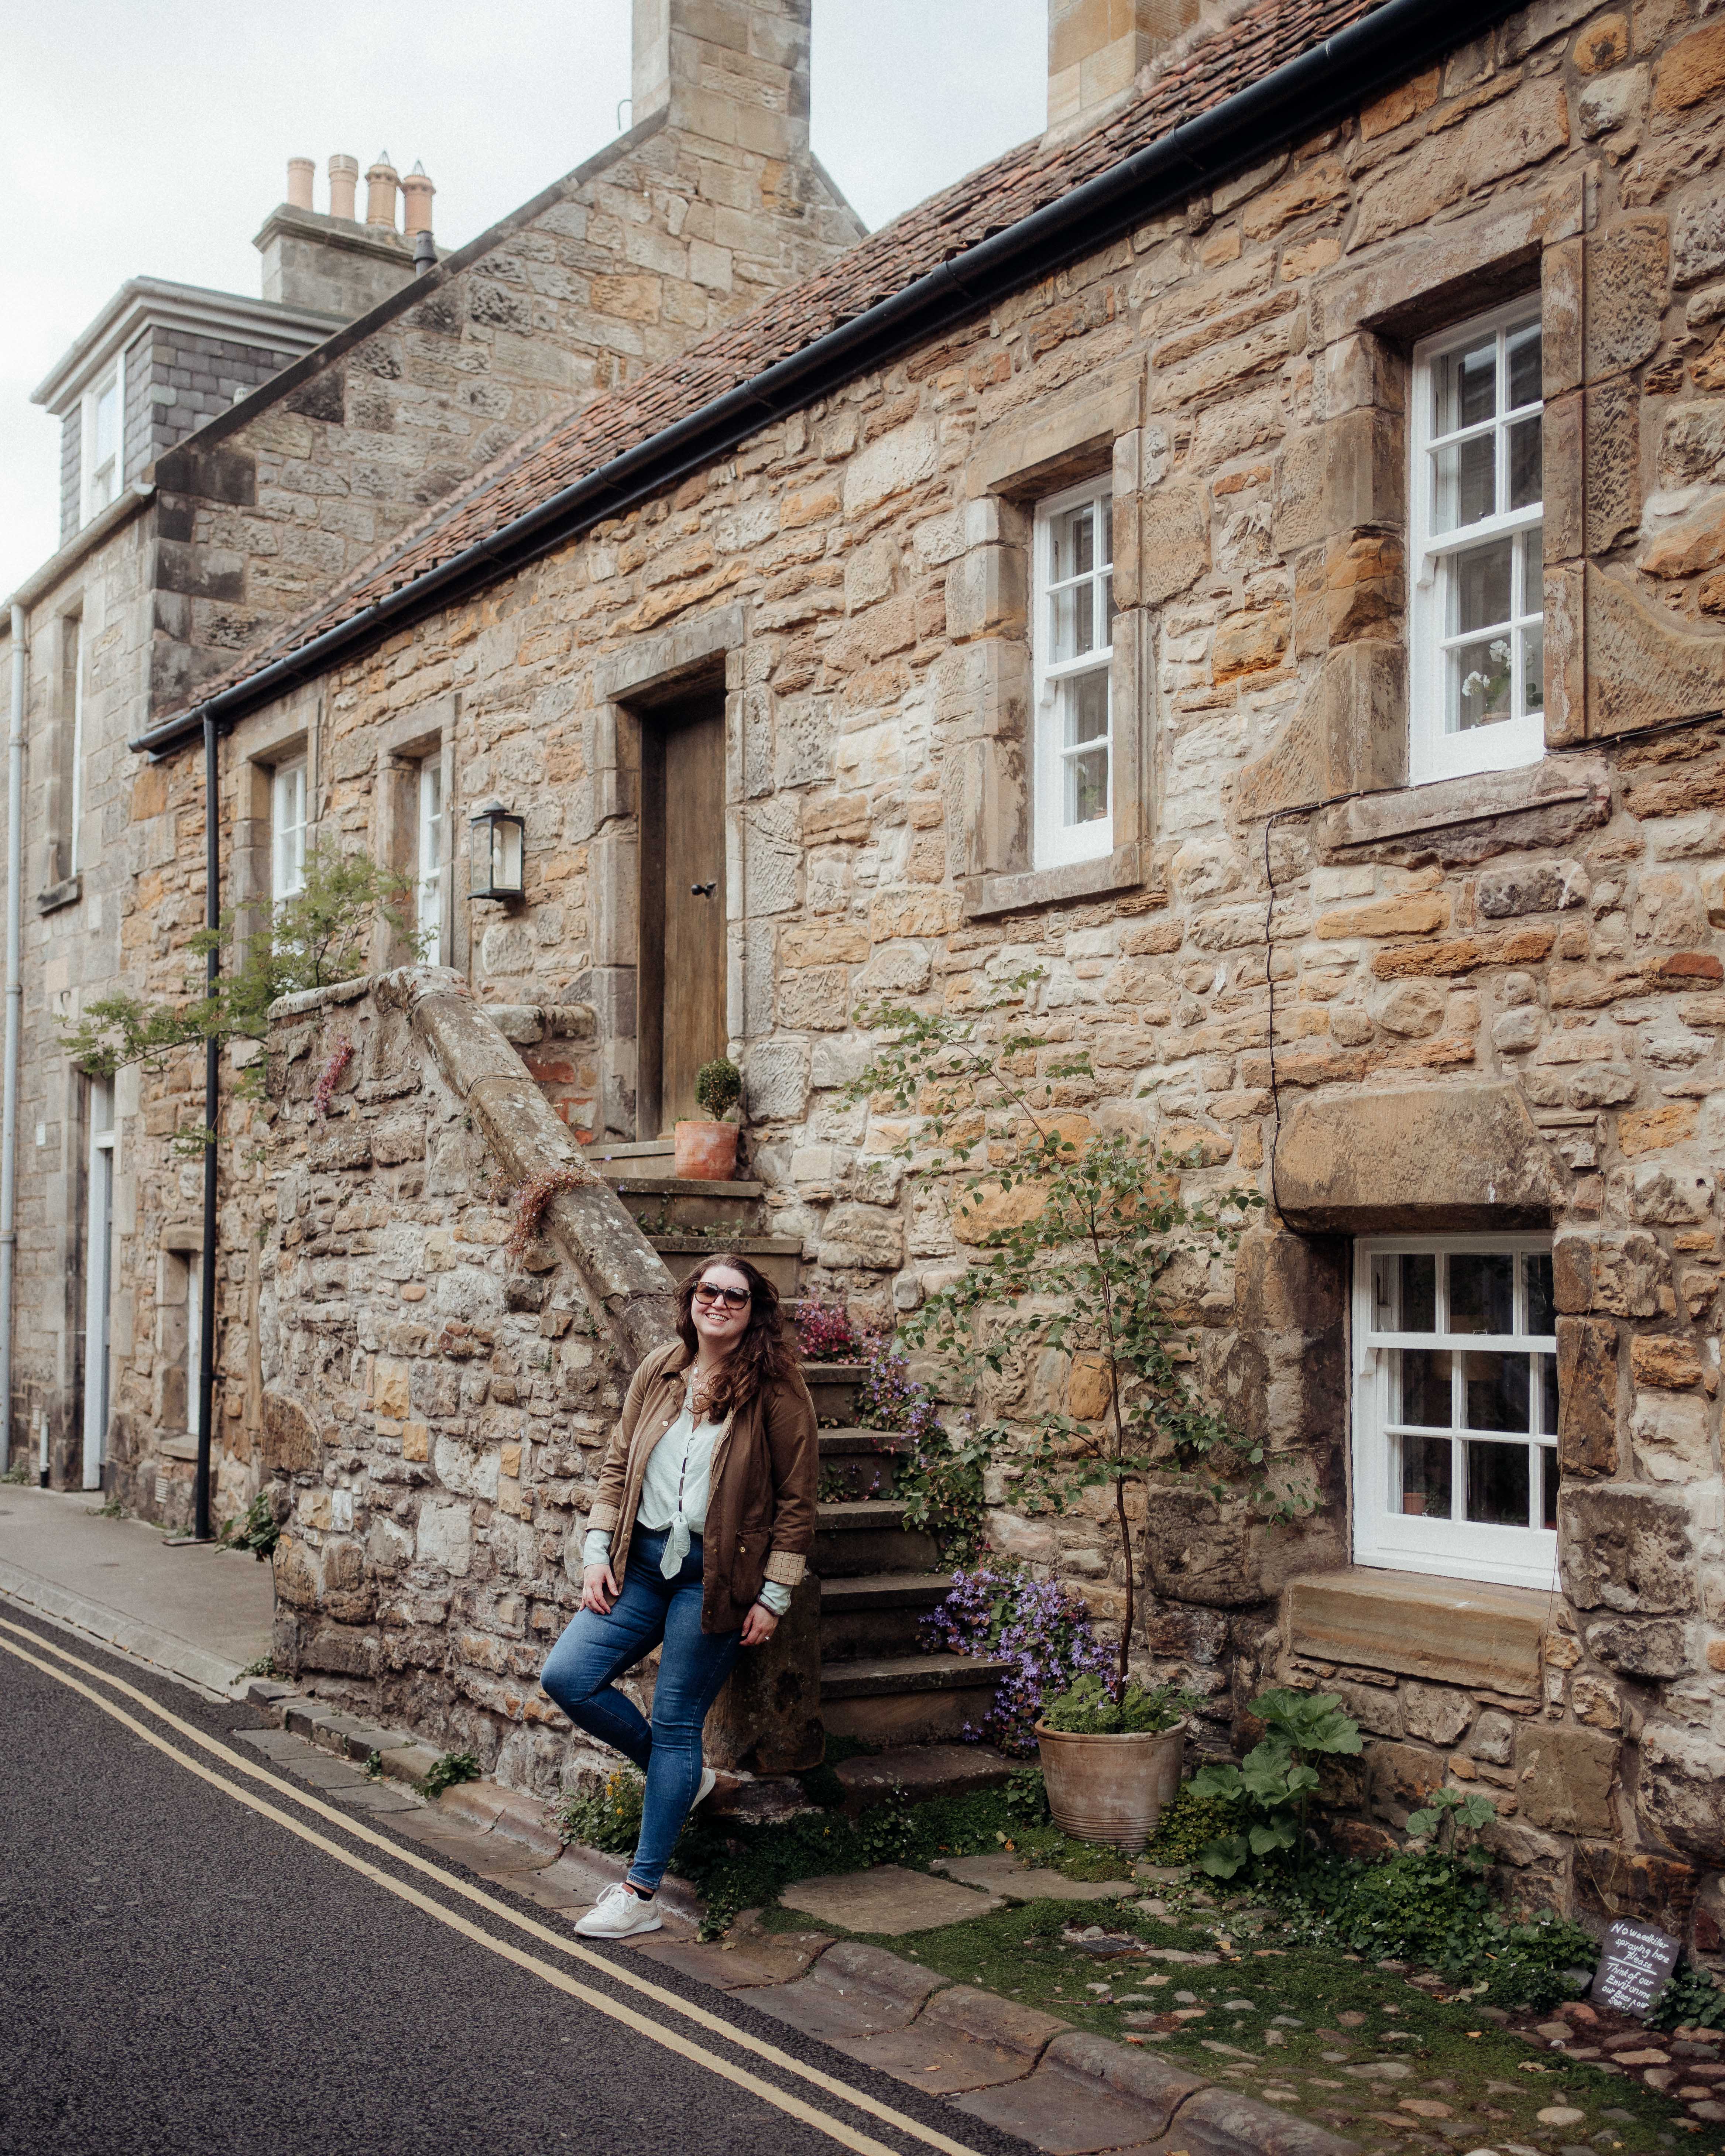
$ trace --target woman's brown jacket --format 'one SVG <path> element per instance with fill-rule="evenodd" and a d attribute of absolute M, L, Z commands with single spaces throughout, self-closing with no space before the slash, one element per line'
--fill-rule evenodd
<path fill-rule="evenodd" d="M 803 1576 L 815 1530 L 818 1448 L 816 1415 L 811 1397 L 799 1374 L 794 1373 L 754 1397 L 735 1413 L 715 1447 L 704 1535 L 702 1631 L 712 1634 L 737 1630 L 767 1579 L 794 1588 Z M 680 1340 L 649 1355 L 634 1373 L 598 1476 L 598 1497 L 586 1524 L 613 1536 L 608 1563 L 621 1587 L 648 1458 L 685 1406 L 685 1371 L 694 1358 Z"/>

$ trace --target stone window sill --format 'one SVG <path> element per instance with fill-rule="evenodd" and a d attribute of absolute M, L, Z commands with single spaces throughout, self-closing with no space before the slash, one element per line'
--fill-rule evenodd
<path fill-rule="evenodd" d="M 1096 859 L 1037 870 L 976 875 L 965 879 L 963 910 L 967 919 L 985 918 L 1054 903 L 1086 898 L 1134 888 L 1142 882 L 1142 846 L 1137 841 Z"/>
<path fill-rule="evenodd" d="M 1285 1590 L 1283 1614 L 1289 1650 L 1307 1661 L 1380 1671 L 1519 1698 L 1538 1698 L 1550 1596 L 1539 1591 L 1423 1574 L 1355 1568 L 1292 1581 Z"/>
<path fill-rule="evenodd" d="M 36 902 L 39 914 L 44 915 L 79 901 L 82 895 L 82 873 L 74 875 L 39 894 Z"/>
<path fill-rule="evenodd" d="M 1348 850 L 1609 793 L 1604 759 L 1562 753 L 1515 769 L 1479 773 L 1358 797 L 1322 812 L 1315 834 L 1321 858 L 1345 857 Z"/>

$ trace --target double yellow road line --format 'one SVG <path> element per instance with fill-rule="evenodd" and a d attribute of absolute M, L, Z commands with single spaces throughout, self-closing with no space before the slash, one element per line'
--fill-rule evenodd
<path fill-rule="evenodd" d="M 207 1735 L 133 1686 L 18 1625 L 0 1618 L 0 1649 L 80 1696 L 138 1738 L 213 1789 L 471 1943 L 591 2009 L 800 2121 L 860 2156 L 903 2156 L 903 2152 L 859 2130 L 834 2112 L 757 2074 L 667 2023 L 578 1979 L 562 1968 L 485 1928 L 208 1764 L 116 1703 L 110 1693 L 131 1702 L 160 1725 L 239 1775 L 338 1830 L 347 1843 L 367 1845 L 514 1931 L 650 2003 L 660 2015 L 674 2015 L 722 2042 L 943 2156 L 975 2156 L 974 2150 L 567 1938 Z M 69 1671 L 79 1671 L 106 1690 L 101 1692 Z"/>

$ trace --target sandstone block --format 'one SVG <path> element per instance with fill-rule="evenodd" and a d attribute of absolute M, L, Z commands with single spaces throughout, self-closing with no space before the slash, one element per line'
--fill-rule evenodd
<path fill-rule="evenodd" d="M 1694 1136 L 1698 1113 L 1693 1102 L 1671 1102 L 1659 1108 L 1624 1113 L 1618 1117 L 1617 1132 L 1620 1148 L 1626 1158 L 1635 1158 L 1651 1152 L 1663 1151 Z"/>
<path fill-rule="evenodd" d="M 1139 593 L 1143 604 L 1159 604 L 1186 588 L 1209 567 L 1210 558 L 1209 505 L 1204 483 L 1194 478 L 1168 479 L 1147 492 L 1142 499 L 1139 565 Z"/>
<path fill-rule="evenodd" d="M 1665 1841 L 1716 1866 L 1720 1850 L 1725 1847 L 1725 1749 L 1706 1732 L 1650 1720 L 1642 1731 L 1638 1808 L 1644 1820 Z"/>
<path fill-rule="evenodd" d="M 1517 1731 L 1514 1764 L 1521 1817 L 1532 1825 L 1567 1833 L 1609 1831 L 1614 1823 L 1609 1799 L 1620 1752 L 1617 1738 L 1603 1732 L 1535 1723 Z"/>
<path fill-rule="evenodd" d="M 1445 1779 L 1445 1763 L 1440 1754 L 1420 1746 L 1399 1743 L 1373 1744 L 1367 1753 L 1373 1810 L 1383 1817 L 1420 1806 Z"/>
<path fill-rule="evenodd" d="M 1589 1623 L 1584 1630 L 1589 1652 L 1607 1666 L 1625 1675 L 1651 1679 L 1668 1679 L 1681 1675 L 1692 1666 L 1686 1626 L 1676 1619 L 1637 1619 L 1623 1617 Z"/>
<path fill-rule="evenodd" d="M 1605 1609 L 1646 1615 L 1688 1614 L 1698 1608 L 1691 1544 L 1688 1506 L 1679 1494 L 1614 1483 L 1561 1488 L 1558 1502 L 1561 1573 L 1571 1603 L 1582 1610 Z"/>
<path fill-rule="evenodd" d="M 1449 924 L 1450 904 L 1446 895 L 1436 892 L 1418 891 L 1378 898 L 1362 905 L 1335 910 L 1318 916 L 1314 932 L 1320 937 L 1336 938 L 1357 936 L 1379 936 L 1430 933 Z"/>
<path fill-rule="evenodd" d="M 1580 862 L 1572 860 L 1536 861 L 1481 871 L 1477 881 L 1476 901 L 1478 912 L 1485 918 L 1497 919 L 1584 906 L 1591 894 L 1592 884 Z"/>
<path fill-rule="evenodd" d="M 745 1081 L 747 1111 L 752 1122 L 799 1121 L 805 1112 L 809 1087 L 809 1050 L 804 1044 L 793 1040 L 768 1040 L 752 1043 L 747 1054 Z"/>
<path fill-rule="evenodd" d="M 1713 1176 L 1702 1168 L 1651 1165 L 1635 1169 L 1631 1190 L 1631 1209 L 1635 1220 L 1651 1224 L 1683 1225 L 1704 1220 L 1713 1203 Z M 1661 1273 L 1661 1285 L 1669 1280 L 1668 1265 Z"/>
<path fill-rule="evenodd" d="M 1587 349 L 1589 377 L 1594 380 L 1607 373 L 1638 364 L 1658 348 L 1669 285 L 1669 232 L 1667 218 L 1661 213 L 1640 210 L 1614 219 L 1593 238 L 1589 249 L 1588 270 Z"/>
<path fill-rule="evenodd" d="M 1358 1571 L 1301 1578 L 1290 1583 L 1284 1597 L 1284 1619 L 1289 1651 L 1312 1661 L 1402 1673 L 1427 1683 L 1493 1691 L 1510 1697 L 1538 1697 L 1545 1613 L 1544 1599 L 1530 1591 L 1409 1574 Z"/>
<path fill-rule="evenodd" d="M 1548 1218 L 1554 1175 L 1550 1156 L 1514 1084 L 1486 1081 L 1461 1086 L 1423 1086 L 1301 1101 L 1286 1116 L 1277 1158 L 1280 1201 L 1286 1216 L 1301 1227 L 1354 1234 L 1408 1227 L 1417 1220 L 1435 1228 L 1484 1228 L 1522 1218 Z"/>
<path fill-rule="evenodd" d="M 1712 1404 L 1697 1395 L 1662 1392 L 1639 1394 L 1630 1421 L 1636 1470 L 1645 1479 L 1657 1482 L 1689 1481 L 1712 1473 Z"/>
<path fill-rule="evenodd" d="M 1680 40 L 1661 59 L 1655 72 L 1654 108 L 1661 112 L 1681 111 L 1717 95 L 1725 84 L 1725 23 L 1714 23 Z"/>
<path fill-rule="evenodd" d="M 1614 1475 L 1616 1468 L 1618 1358 L 1616 1326 L 1610 1320 L 1559 1317 L 1557 1321 L 1558 1399 L 1558 1450 L 1561 1471 L 1564 1474 L 1587 1477 Z"/>
<path fill-rule="evenodd" d="M 1688 1339 L 1666 1335 L 1640 1335 L 1631 1340 L 1631 1373 L 1636 1384 L 1677 1389 L 1687 1389 L 1701 1383 L 1703 1366 L 1694 1346 Z"/>
<path fill-rule="evenodd" d="M 830 1266 L 896 1270 L 903 1262 L 903 1228 L 897 1215 L 882 1208 L 855 1203 L 835 1204 L 827 1216 L 819 1245 L 819 1263 Z"/>
<path fill-rule="evenodd" d="M 1454 1689 L 1410 1681 L 1399 1687 L 1407 1735 L 1426 1743 L 1442 1747 L 1453 1746 L 1467 1729 L 1475 1713 L 1475 1702 L 1466 1693 Z"/>

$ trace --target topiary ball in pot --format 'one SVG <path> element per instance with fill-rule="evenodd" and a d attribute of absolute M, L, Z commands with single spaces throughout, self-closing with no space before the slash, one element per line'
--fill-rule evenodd
<path fill-rule="evenodd" d="M 696 1074 L 696 1098 L 710 1120 L 680 1119 L 675 1122 L 674 1171 L 678 1178 L 706 1180 L 729 1180 L 734 1176 L 739 1131 L 737 1124 L 726 1119 L 742 1097 L 742 1075 L 728 1059 L 718 1058 L 704 1064 Z"/>

